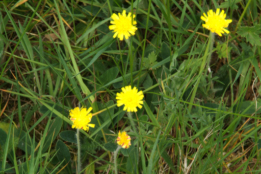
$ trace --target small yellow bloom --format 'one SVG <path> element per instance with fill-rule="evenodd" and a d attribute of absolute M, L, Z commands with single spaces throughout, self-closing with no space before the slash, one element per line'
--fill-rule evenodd
<path fill-rule="evenodd" d="M 93 109 L 92 108 L 91 106 L 88 110 L 85 108 L 81 108 L 77 107 L 71 110 L 70 111 L 70 119 L 73 123 L 72 128 L 81 129 L 86 130 L 84 131 L 88 131 L 90 126 L 91 127 L 94 128 L 95 126 L 95 124 L 88 124 L 90 123 L 92 118 L 92 114 L 89 112 Z"/>
<path fill-rule="evenodd" d="M 123 10 L 122 14 L 118 13 L 118 15 L 117 15 L 114 13 L 112 14 L 111 19 L 112 19 L 111 24 L 113 24 L 109 26 L 110 31 L 111 30 L 116 33 L 113 36 L 113 38 L 117 37 L 121 40 L 123 40 L 124 35 L 127 40 L 130 36 L 131 33 L 131 35 L 135 35 L 135 30 L 136 32 L 137 28 L 135 25 L 138 23 L 134 20 L 135 16 L 136 15 L 132 15 L 132 13 L 128 13 L 130 14 L 126 15 L 126 10 Z"/>
<path fill-rule="evenodd" d="M 229 33 L 230 32 L 226 29 L 228 26 L 230 22 L 231 24 L 232 20 L 230 19 L 225 20 L 226 16 L 226 15 L 223 9 L 220 14 L 220 9 L 217 9 L 215 14 L 212 9 L 207 12 L 207 16 L 204 12 L 202 17 L 201 15 L 201 19 L 206 22 L 204 23 L 206 24 L 201 25 L 205 28 L 209 30 L 214 33 L 218 34 L 220 37 L 225 31 L 225 33 Z"/>
<path fill-rule="evenodd" d="M 117 102 L 117 106 L 120 107 L 121 105 L 125 105 L 124 106 L 123 110 L 127 110 L 127 112 L 137 112 L 137 107 L 140 108 L 142 108 L 143 101 L 142 100 L 144 97 L 143 92 L 141 91 L 138 92 L 137 88 L 135 86 L 132 90 L 131 86 L 127 86 L 122 88 L 122 92 L 121 93 L 117 93 L 116 96 Z"/>
<path fill-rule="evenodd" d="M 129 136 L 128 135 L 125 131 L 121 132 L 119 130 L 119 133 L 117 139 L 117 144 L 121 146 L 126 149 L 130 147 L 131 143 L 131 137 Z"/>

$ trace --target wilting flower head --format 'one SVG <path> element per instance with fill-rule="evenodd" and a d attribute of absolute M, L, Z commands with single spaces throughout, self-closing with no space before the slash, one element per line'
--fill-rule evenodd
<path fill-rule="evenodd" d="M 113 24 L 109 26 L 110 31 L 111 30 L 116 33 L 113 36 L 113 38 L 117 37 L 117 35 L 120 40 L 123 40 L 124 35 L 127 40 L 130 36 L 131 33 L 131 35 L 135 35 L 135 30 L 136 32 L 137 28 L 135 25 L 138 23 L 134 20 L 135 16 L 136 15 L 132 15 L 132 13 L 128 13 L 130 14 L 126 15 L 126 11 L 124 9 L 121 15 L 119 12 L 117 16 L 115 13 L 112 14 L 111 19 L 112 19 L 111 24 Z"/>
<path fill-rule="evenodd" d="M 94 128 L 95 126 L 95 124 L 88 124 L 90 123 L 92 118 L 92 114 L 89 112 L 93 109 L 92 108 L 91 106 L 88 110 L 85 108 L 81 108 L 77 107 L 73 109 L 71 109 L 69 115 L 70 113 L 70 119 L 73 123 L 72 128 L 81 129 L 86 130 L 84 131 L 88 131 L 90 126 L 91 127 Z"/>
<path fill-rule="evenodd" d="M 232 20 L 230 19 L 225 20 L 226 16 L 226 15 L 223 9 L 220 14 L 220 9 L 217 9 L 215 14 L 212 9 L 207 12 L 207 16 L 204 12 L 202 17 L 201 15 L 201 19 L 206 22 L 204 23 L 206 24 L 201 25 L 205 28 L 209 30 L 214 33 L 218 34 L 220 37 L 225 31 L 225 33 L 229 33 L 230 32 L 226 29 L 228 26 L 230 22 L 231 24 Z"/>
<path fill-rule="evenodd" d="M 128 135 L 125 131 L 121 132 L 119 130 L 119 133 L 117 139 L 117 144 L 121 146 L 126 149 L 130 147 L 131 143 L 131 137 L 129 136 Z"/>
<path fill-rule="evenodd" d="M 127 86 L 122 88 L 122 92 L 121 93 L 117 93 L 116 96 L 117 102 L 117 106 L 120 107 L 121 105 L 125 105 L 124 106 L 123 110 L 127 110 L 127 112 L 137 112 L 137 107 L 140 108 L 142 108 L 143 101 L 142 100 L 144 97 L 143 92 L 141 91 L 138 92 L 137 88 L 135 86 L 132 90 L 131 86 Z"/>

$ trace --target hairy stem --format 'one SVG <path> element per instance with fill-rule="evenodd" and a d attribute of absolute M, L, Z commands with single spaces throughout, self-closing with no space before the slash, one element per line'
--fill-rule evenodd
<path fill-rule="evenodd" d="M 81 152 L 80 145 L 80 136 L 79 138 L 80 133 L 80 129 L 77 129 L 76 137 L 77 141 L 77 173 L 80 174 L 81 168 L 81 159 L 80 152 L 81 154 L 80 150 Z"/>
<path fill-rule="evenodd" d="M 118 174 L 117 165 L 117 155 L 119 151 L 121 148 L 121 146 L 118 146 L 114 153 L 114 166 L 115 174 Z"/>
<path fill-rule="evenodd" d="M 215 33 L 211 32 L 211 34 L 209 35 L 211 35 L 210 39 L 209 43 L 210 42 L 209 52 L 209 56 L 207 62 L 208 60 L 208 66 L 207 67 L 209 72 L 211 76 L 212 79 L 212 72 L 210 66 L 211 59 L 212 55 L 213 48 L 215 37 Z M 213 83 L 211 80 L 210 87 L 212 90 L 214 87 Z"/>
<path fill-rule="evenodd" d="M 128 119 L 129 119 L 134 132 L 137 134 L 135 122 L 133 120 L 132 116 L 132 112 L 127 112 Z"/>

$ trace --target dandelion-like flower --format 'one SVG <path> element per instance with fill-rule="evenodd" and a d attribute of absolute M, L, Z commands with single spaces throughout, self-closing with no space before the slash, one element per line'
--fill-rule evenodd
<path fill-rule="evenodd" d="M 132 15 L 132 13 L 128 13 L 130 14 L 126 15 L 126 10 L 123 10 L 122 14 L 118 13 L 118 15 L 117 15 L 114 13 L 112 14 L 111 19 L 112 19 L 111 24 L 113 24 L 109 26 L 110 31 L 111 30 L 116 33 L 113 36 L 113 38 L 117 37 L 117 35 L 120 40 L 124 40 L 123 39 L 124 36 L 127 40 L 130 36 L 131 35 L 135 35 L 135 30 L 136 32 L 137 28 L 135 25 L 138 23 L 134 20 L 135 16 L 136 15 Z"/>
<path fill-rule="evenodd" d="M 130 147 L 131 143 L 131 137 L 129 136 L 128 135 L 125 131 L 121 132 L 119 130 L 119 133 L 117 139 L 117 144 L 121 146 L 126 149 Z"/>
<path fill-rule="evenodd" d="M 138 92 L 137 88 L 135 86 L 132 90 L 131 86 L 127 86 L 122 88 L 122 92 L 116 94 L 117 104 L 118 108 L 119 107 L 123 105 L 125 105 L 124 106 L 123 110 L 127 110 L 127 112 L 137 112 L 137 107 L 140 108 L 142 108 L 143 101 L 142 100 L 144 97 L 143 92 L 141 91 Z"/>
<path fill-rule="evenodd" d="M 230 19 L 225 20 L 226 16 L 226 15 L 223 9 L 220 14 L 220 9 L 217 9 L 215 14 L 212 9 L 207 12 L 207 16 L 204 12 L 202 17 L 201 15 L 201 19 L 206 22 L 202 26 L 207 29 L 214 33 L 219 34 L 217 35 L 222 36 L 223 33 L 228 33 L 230 32 L 226 29 L 228 26 L 230 22 L 231 24 L 232 20 Z"/>
<path fill-rule="evenodd" d="M 95 124 L 88 124 L 90 123 L 92 118 L 92 114 L 89 112 L 93 109 L 92 108 L 91 106 L 88 110 L 85 108 L 81 108 L 77 107 L 73 109 L 71 109 L 69 115 L 70 113 L 70 119 L 73 123 L 72 128 L 81 129 L 86 130 L 84 131 L 88 131 L 90 126 L 91 127 L 94 128 L 95 126 Z"/>

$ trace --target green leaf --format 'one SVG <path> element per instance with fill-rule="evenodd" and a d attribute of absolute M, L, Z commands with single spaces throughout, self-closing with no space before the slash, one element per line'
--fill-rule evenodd
<path fill-rule="evenodd" d="M 135 1 L 133 2 L 133 6 L 134 7 L 130 6 L 129 7 L 127 10 L 127 11 L 131 11 L 132 7 L 134 10 L 134 8 L 147 10 L 148 8 L 148 1 L 144 0 L 140 0 L 142 1 Z"/>
<path fill-rule="evenodd" d="M 56 144 L 56 147 L 55 148 L 57 153 L 56 155 L 59 161 L 63 163 L 61 166 L 67 166 L 65 167 L 68 173 L 72 173 L 71 170 L 70 157 L 71 159 L 69 150 L 65 144 L 65 143 L 60 140 L 58 140 Z"/>
<path fill-rule="evenodd" d="M 144 58 L 142 63 L 144 68 L 148 69 L 157 64 L 159 62 L 155 61 L 157 60 L 157 56 L 153 50 L 148 56 L 148 58 Z"/>
<path fill-rule="evenodd" d="M 147 122 L 148 118 L 148 116 L 147 115 L 143 115 L 139 117 L 139 121 L 143 122 Z"/>
<path fill-rule="evenodd" d="M 164 42 L 160 45 L 161 49 L 161 52 L 160 50 L 159 56 L 162 60 L 168 58 L 170 55 L 170 49 L 169 45 Z"/>
<path fill-rule="evenodd" d="M 87 37 L 87 35 L 98 28 L 98 27 L 107 22 L 111 19 L 109 18 L 108 18 L 104 20 L 91 27 L 90 29 L 86 30 L 87 31 L 83 34 L 81 35 L 83 36 L 79 37 L 77 41 L 76 40 L 76 44 L 78 44 Z"/>
<path fill-rule="evenodd" d="M 160 125 L 156 118 L 155 117 L 155 116 L 150 109 L 146 102 L 144 102 L 144 107 L 153 124 L 158 127 L 160 127 Z"/>
<path fill-rule="evenodd" d="M 43 147 L 43 152 L 45 152 L 50 146 L 57 136 L 62 126 L 63 120 L 60 118 L 58 117 L 56 118 L 52 121 L 50 125 L 51 125 L 47 133 L 46 140 Z"/>
<path fill-rule="evenodd" d="M 112 126 L 113 126 L 117 125 L 122 118 L 125 114 L 125 112 L 121 111 L 123 112 L 117 112 L 118 114 L 119 115 L 115 118 L 114 118 Z"/>
<path fill-rule="evenodd" d="M 0 127 L 0 138 L 1 136 L 0 141 L 0 162 L 2 160 L 3 150 L 1 147 L 4 147 L 7 137 L 7 133 L 2 129 Z"/>
<path fill-rule="evenodd" d="M 63 140 L 69 142 L 77 144 L 76 136 L 76 132 L 75 131 L 67 130 L 62 132 L 58 135 L 63 139 Z"/>
<path fill-rule="evenodd" d="M 0 122 L 0 129 L 4 130 L 7 134 L 8 132 L 8 131 L 10 124 L 8 123 Z M 0 135 L 0 137 L 1 137 L 1 136 Z"/>
<path fill-rule="evenodd" d="M 225 2 L 222 2 L 220 6 L 217 8 L 223 8 L 221 9 L 225 8 L 238 9 L 238 6 L 235 4 L 238 3 L 242 0 L 225 0 Z"/>
<path fill-rule="evenodd" d="M 85 170 L 86 174 L 95 174 L 95 162 L 93 162 L 93 158 L 90 156 L 88 160 L 89 160 L 89 164 L 86 168 Z"/>
<path fill-rule="evenodd" d="M 147 24 L 147 20 L 144 14 L 142 18 L 141 16 L 141 20 L 139 24 L 138 22 L 138 28 L 142 28 L 145 29 Z M 153 23 L 150 19 L 148 22 L 148 27 L 146 28 L 151 28 L 153 25 Z"/>
<path fill-rule="evenodd" d="M 3 37 L 2 39 L 3 36 L 0 32 L 0 60 L 1 60 L 4 58 L 2 56 L 4 52 L 4 45 L 5 47 L 4 42 L 5 44 Z M 0 61 L 0 62 L 1 62 L 2 61 Z"/>
<path fill-rule="evenodd" d="M 16 130 L 15 133 L 15 135 L 20 136 L 19 143 L 18 141 L 17 147 L 25 152 L 27 151 L 28 154 L 31 154 L 31 149 L 33 148 L 33 144 L 36 144 L 35 140 L 32 139 L 28 133 L 28 132 L 23 131 L 19 130 Z"/>
<path fill-rule="evenodd" d="M 157 149 L 159 138 L 161 133 L 161 129 L 158 133 L 157 139 L 156 139 L 152 149 L 152 151 L 149 159 L 147 171 L 148 173 L 152 173 L 153 169 L 153 164 L 155 164 L 155 161 L 158 161 L 158 158 L 156 154 L 157 153 Z"/>
<path fill-rule="evenodd" d="M 259 139 L 257 143 L 258 145 L 258 149 L 260 149 L 261 147 L 261 139 Z"/>
<path fill-rule="evenodd" d="M 100 77 L 101 78 L 99 78 L 102 83 L 103 84 L 104 84 L 108 83 L 116 78 L 119 72 L 119 68 L 116 66 L 114 67 L 113 67 L 109 69 L 104 72 L 103 73 Z"/>
<path fill-rule="evenodd" d="M 126 168 L 129 174 L 130 173 L 137 173 L 138 158 L 137 149 L 136 147 L 134 148 L 130 151 L 129 157 L 127 159 Z"/>
<path fill-rule="evenodd" d="M 8 153 L 12 150 L 13 144 L 15 148 L 17 147 L 19 140 L 19 134 L 17 133 L 18 131 L 13 125 L 11 128 L 11 132 L 9 133 L 9 128 L 10 124 L 8 123 L 0 122 L 0 160 L 1 160 L 3 152 L 1 147 L 5 147 L 4 146 L 6 142 L 7 135 L 10 134 L 11 134 L 11 139 L 10 139 Z M 14 139 L 13 141 L 13 137 L 14 135 Z"/>
<path fill-rule="evenodd" d="M 64 115 L 69 115 L 69 114 L 68 110 L 65 109 L 61 107 L 55 103 L 50 104 L 52 103 L 47 103 L 48 105 L 58 111 L 60 111 L 58 112 Z M 44 113 L 49 112 L 49 110 L 46 106 L 42 105 L 40 108 L 40 112 L 43 114 L 46 114 Z M 52 116 L 56 117 L 58 116 L 54 113 L 52 113 Z"/>
<path fill-rule="evenodd" d="M 108 109 L 110 106 L 114 105 L 114 102 L 111 100 L 110 100 L 105 103 L 98 103 L 99 108 L 100 110 L 105 109 L 107 110 L 99 114 L 98 118 L 99 118 L 101 123 L 106 122 L 108 120 L 110 120 L 112 123 L 114 114 L 115 107 L 110 107 L 112 108 Z M 99 125 L 99 123 L 95 122 L 95 121 L 97 117 L 94 117 L 93 120 L 93 124 Z M 97 130 L 95 128 L 98 128 L 98 126 L 93 129 L 93 130 Z M 108 124 L 107 127 L 109 126 Z"/>
<path fill-rule="evenodd" d="M 0 161 L 0 169 L 1 173 L 3 171 L 6 173 L 16 173 L 14 169 L 10 164 L 6 163 L 6 168 L 4 171 L 2 168 L 2 161 Z M 0 159 L 1 159 L 1 158 L 0 157 Z"/>
<path fill-rule="evenodd" d="M 152 86 L 153 85 L 153 81 L 149 74 L 146 76 L 146 78 L 143 84 L 144 88 L 146 89 Z"/>
<path fill-rule="evenodd" d="M 83 7 L 82 10 L 86 15 L 94 17 L 95 16 L 103 18 L 106 18 L 106 16 L 101 10 L 101 8 L 91 5 L 90 5 Z M 81 12 L 78 13 L 82 14 Z"/>
<path fill-rule="evenodd" d="M 133 146 L 133 143 L 135 142 L 131 141 L 131 146 L 127 149 L 121 148 L 120 152 L 121 150 L 121 152 L 124 156 L 128 156 L 135 151 L 133 151 L 133 150 L 135 146 Z"/>
<path fill-rule="evenodd" d="M 259 35 L 261 32 L 261 26 L 260 24 L 256 24 L 258 25 L 255 25 L 251 27 L 245 26 L 246 27 L 241 27 L 239 28 L 237 33 L 241 36 L 246 38 L 246 41 L 251 43 L 251 45 L 261 46 L 260 38 Z"/>
<path fill-rule="evenodd" d="M 238 111 L 239 113 L 243 113 L 248 115 L 248 114 L 250 115 L 254 113 L 259 114 L 261 113 L 261 102 L 259 98 L 257 101 L 258 102 L 252 101 L 244 101 L 236 106 L 234 107 L 238 107 Z"/>
<path fill-rule="evenodd" d="M 154 51 L 150 53 L 148 57 L 150 64 L 152 64 L 156 62 L 157 58 L 157 56 Z"/>
<path fill-rule="evenodd" d="M 109 142 L 111 143 L 106 143 L 104 146 L 108 151 L 113 152 L 117 149 L 117 145 L 118 144 L 114 143 Z"/>
<path fill-rule="evenodd" d="M 161 154 L 161 156 L 168 165 L 172 171 L 174 173 L 175 173 L 174 170 L 175 172 L 175 167 L 170 156 L 168 155 L 166 151 L 163 151 Z"/>
<path fill-rule="evenodd" d="M 232 47 L 227 46 L 227 44 L 225 43 L 221 44 L 218 42 L 216 50 L 219 58 L 227 58 L 228 54 L 229 55 L 232 48 Z"/>

